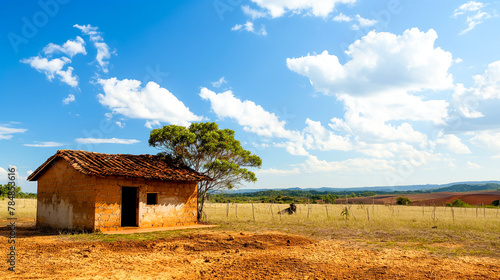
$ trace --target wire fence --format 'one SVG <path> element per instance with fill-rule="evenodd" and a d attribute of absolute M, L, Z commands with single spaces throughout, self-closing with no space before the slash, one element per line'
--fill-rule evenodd
<path fill-rule="evenodd" d="M 324 224 L 333 223 L 348 223 L 362 225 L 376 225 L 393 224 L 409 227 L 435 227 L 439 226 L 450 228 L 487 228 L 496 227 L 500 231 L 500 207 L 495 208 L 477 207 L 457 207 L 386 205 L 375 204 L 371 205 L 337 204 L 297 204 L 295 213 L 290 215 L 282 212 L 290 206 L 286 204 L 260 203 L 206 203 L 204 211 L 203 220 L 212 223 L 238 222 L 273 223 L 279 222 L 286 223 Z"/>

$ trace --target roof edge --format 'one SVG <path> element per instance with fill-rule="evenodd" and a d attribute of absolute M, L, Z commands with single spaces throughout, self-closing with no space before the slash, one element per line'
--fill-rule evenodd
<path fill-rule="evenodd" d="M 58 152 L 49 158 L 32 173 L 27 177 L 27 180 L 30 181 L 37 181 L 38 175 L 41 175 L 42 172 L 45 171 L 46 167 L 50 165 L 50 163 L 60 156 L 59 154 L 58 156 L 59 150 Z"/>
<path fill-rule="evenodd" d="M 81 152 L 97 154 L 108 155 L 104 153 L 88 152 L 88 151 L 79 150 L 61 149 L 63 150 L 58 150 L 55 154 L 50 157 L 32 173 L 27 177 L 27 181 L 37 181 L 38 177 L 45 172 L 48 167 L 58 158 L 64 159 L 68 163 L 77 171 L 85 175 L 101 177 L 97 174 L 92 174 L 92 172 L 88 173 L 84 168 L 77 168 L 65 154 L 66 151 L 76 152 L 81 151 Z M 186 180 L 186 182 L 193 182 L 198 181 L 196 182 L 205 181 L 213 181 L 213 179 L 206 175 L 194 170 L 188 166 L 182 166 L 184 167 L 177 166 L 178 168 L 187 169 L 191 172 L 196 174 L 200 177 L 199 180 Z M 114 175 L 121 177 L 138 178 L 142 178 L 140 176 L 134 177 L 136 176 L 126 176 Z M 113 155 L 136 156 L 129 154 L 115 154 Z M 153 155 L 136 155 L 139 156 L 151 156 L 156 157 Z"/>

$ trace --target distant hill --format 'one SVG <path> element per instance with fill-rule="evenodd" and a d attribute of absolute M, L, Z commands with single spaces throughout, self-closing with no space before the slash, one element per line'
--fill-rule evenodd
<path fill-rule="evenodd" d="M 241 189 L 221 192 L 225 194 L 237 194 L 252 193 L 268 191 L 313 191 L 316 193 L 336 193 L 355 192 L 355 193 L 367 191 L 374 192 L 384 192 L 388 193 L 413 191 L 428 192 L 463 192 L 485 190 L 497 190 L 500 186 L 500 181 L 467 181 L 465 182 L 457 182 L 445 184 L 408 185 L 398 186 L 379 186 L 369 187 L 347 188 L 332 188 L 328 187 L 314 188 L 289 188 L 267 189 Z"/>
<path fill-rule="evenodd" d="M 429 192 L 464 192 L 478 191 L 487 190 L 496 190 L 500 189 L 500 184 L 498 183 L 487 183 L 485 184 L 476 185 L 464 184 L 457 184 L 445 187 L 434 189 L 429 190 Z"/>

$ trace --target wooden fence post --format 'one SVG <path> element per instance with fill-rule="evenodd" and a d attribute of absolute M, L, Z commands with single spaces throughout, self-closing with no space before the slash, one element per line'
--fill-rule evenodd
<path fill-rule="evenodd" d="M 253 220 L 255 221 L 254 207 L 253 201 L 252 203 L 252 210 Z"/>
<path fill-rule="evenodd" d="M 270 208 L 272 216 L 273 220 L 274 219 L 274 215 L 272 207 L 273 205 L 271 202 Z"/>
<path fill-rule="evenodd" d="M 310 206 L 310 199 L 308 199 L 308 210 L 307 217 L 309 220 Z"/>

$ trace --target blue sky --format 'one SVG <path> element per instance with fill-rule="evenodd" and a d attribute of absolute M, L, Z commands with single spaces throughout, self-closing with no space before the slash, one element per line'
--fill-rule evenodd
<path fill-rule="evenodd" d="M 0 98 L 2 106 L 0 118 L 0 183 L 6 183 L 8 165 L 18 166 L 19 185 L 26 191 L 36 192 L 36 184 L 26 182 L 26 177 L 59 149 L 79 149 L 107 153 L 152 154 L 159 152 L 147 144 L 150 130 L 169 124 L 187 125 L 199 121 L 215 121 L 223 128 L 232 128 L 243 145 L 264 159 L 262 169 L 257 171 L 258 183 L 243 186 L 247 188 L 319 187 L 350 187 L 439 183 L 467 180 L 497 180 L 500 166 L 500 106 L 499 2 L 453 1 L 280 0 L 136 1 L 106 2 L 96 1 L 42 0 L 38 1 L 1 1 L 0 6 Z"/>

